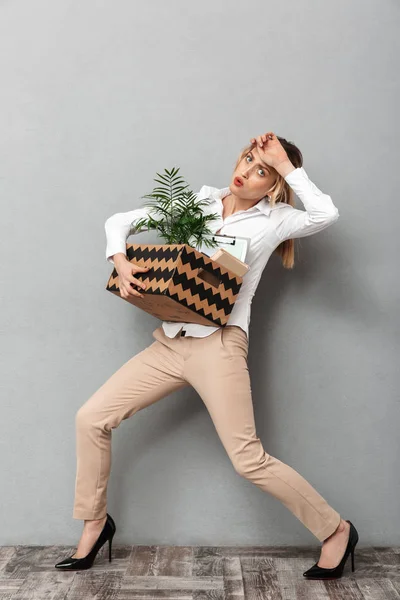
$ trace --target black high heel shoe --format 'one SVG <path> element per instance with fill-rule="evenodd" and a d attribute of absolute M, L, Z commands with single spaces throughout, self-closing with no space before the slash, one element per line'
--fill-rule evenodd
<path fill-rule="evenodd" d="M 318 561 L 309 569 L 302 574 L 309 579 L 334 579 L 342 577 L 343 570 L 349 554 L 351 553 L 352 565 L 352 570 L 354 573 L 354 550 L 359 538 L 358 533 L 351 521 L 347 520 L 350 526 L 349 538 L 345 552 L 339 564 L 333 568 L 322 568 L 317 565 Z"/>
<path fill-rule="evenodd" d="M 109 540 L 109 562 L 111 562 L 111 552 L 112 540 L 116 530 L 115 522 L 107 512 L 107 518 L 103 528 L 99 536 L 91 550 L 85 557 L 75 558 L 71 556 L 54 565 L 55 567 L 61 570 L 82 570 L 91 568 L 98 552 L 103 545 Z"/>

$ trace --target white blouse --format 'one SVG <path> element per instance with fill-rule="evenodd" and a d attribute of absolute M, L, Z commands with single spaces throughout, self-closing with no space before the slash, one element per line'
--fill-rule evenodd
<path fill-rule="evenodd" d="M 285 203 L 279 202 L 272 208 L 267 195 L 249 209 L 237 211 L 223 220 L 223 198 L 230 193 L 230 187 L 220 188 L 203 185 L 197 197 L 209 201 L 203 208 L 204 214 L 218 213 L 219 218 L 207 224 L 212 232 L 250 238 L 245 261 L 250 267 L 243 277 L 243 282 L 226 325 L 236 325 L 242 328 L 248 336 L 252 300 L 264 269 L 275 248 L 286 239 L 306 237 L 321 231 L 338 220 L 339 213 L 330 196 L 324 193 L 309 179 L 303 166 L 293 170 L 284 178 L 304 205 L 305 210 L 298 210 Z M 128 212 L 115 214 L 106 220 L 105 227 L 107 241 L 106 252 L 106 260 L 114 264 L 112 256 L 118 252 L 126 253 L 126 241 L 129 235 L 145 230 L 134 228 L 138 219 L 148 216 L 149 207 L 141 207 Z M 204 337 L 216 331 L 220 327 L 183 322 L 161 321 L 166 336 L 173 337 L 183 328 L 186 332 L 186 336 Z"/>

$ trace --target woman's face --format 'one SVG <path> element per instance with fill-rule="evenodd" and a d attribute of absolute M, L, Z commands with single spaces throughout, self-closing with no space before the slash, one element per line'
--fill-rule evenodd
<path fill-rule="evenodd" d="M 257 146 L 252 146 L 250 150 L 244 155 L 233 172 L 231 181 L 229 188 L 233 194 L 245 200 L 259 200 L 265 196 L 274 184 L 277 178 L 277 174 L 275 170 L 262 161 L 258 152 Z M 238 176 L 243 182 L 242 186 L 234 182 Z"/>

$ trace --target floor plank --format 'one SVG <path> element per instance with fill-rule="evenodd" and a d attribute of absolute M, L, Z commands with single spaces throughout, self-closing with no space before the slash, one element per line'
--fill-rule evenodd
<path fill-rule="evenodd" d="M 60 571 L 54 568 L 55 563 L 74 552 L 75 546 L 0 546 L 0 600 L 218 600 L 400 600 L 400 547 L 357 547 L 355 554 L 355 571 L 351 572 L 351 561 L 349 556 L 342 579 L 325 581 L 304 579 L 302 573 L 318 560 L 320 546 L 300 547 L 234 546 L 156 546 L 112 544 L 112 562 L 108 561 L 108 544 L 100 550 L 91 569 L 84 571 Z"/>

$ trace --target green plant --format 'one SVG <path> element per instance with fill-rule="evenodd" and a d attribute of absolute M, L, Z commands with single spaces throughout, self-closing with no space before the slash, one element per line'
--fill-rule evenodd
<path fill-rule="evenodd" d="M 189 189 L 184 180 L 178 173 L 180 168 L 173 168 L 172 170 L 164 169 L 165 174 L 156 173 L 160 179 L 153 178 L 161 186 L 153 188 L 153 192 L 140 197 L 151 199 L 144 205 L 150 208 L 148 217 L 140 219 L 135 226 L 139 228 L 156 229 L 165 240 L 167 244 L 187 244 L 193 247 L 203 244 L 209 248 L 217 247 L 217 242 L 205 236 L 214 234 L 207 225 L 220 216 L 216 213 L 208 215 L 203 214 L 202 207 L 209 203 L 205 200 L 199 200 L 194 192 Z M 154 218 L 160 212 L 161 218 Z"/>

